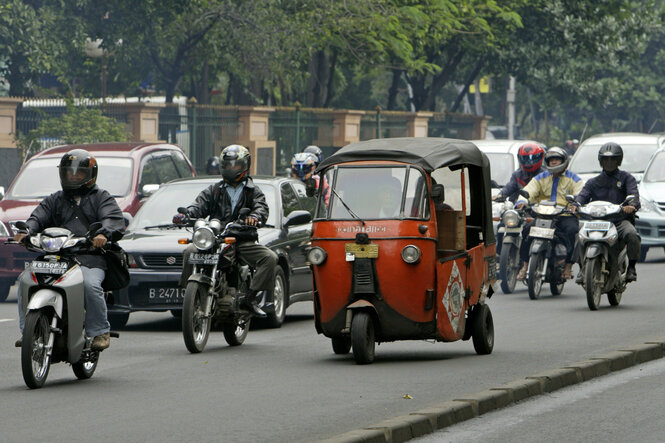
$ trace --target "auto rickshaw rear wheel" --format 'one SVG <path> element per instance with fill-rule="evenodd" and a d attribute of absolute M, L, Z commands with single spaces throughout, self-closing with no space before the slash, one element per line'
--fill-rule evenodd
<path fill-rule="evenodd" d="M 486 355 L 492 353 L 494 342 L 494 334 L 493 319 L 490 309 L 487 305 L 484 304 L 478 305 L 477 312 L 474 313 L 473 317 L 472 332 L 472 340 L 475 351 L 480 355 Z"/>
<path fill-rule="evenodd" d="M 372 317 L 368 312 L 360 311 L 354 314 L 351 327 L 351 342 L 354 358 L 358 364 L 367 364 L 373 362 L 375 353 L 375 331 Z"/>
<path fill-rule="evenodd" d="M 332 347 L 335 354 L 344 355 L 348 354 L 351 348 L 351 339 L 348 337 L 335 337 L 331 339 L 332 343 Z"/>

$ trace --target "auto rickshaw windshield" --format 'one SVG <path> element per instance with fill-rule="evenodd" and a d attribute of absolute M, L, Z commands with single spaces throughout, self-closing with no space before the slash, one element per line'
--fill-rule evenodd
<path fill-rule="evenodd" d="M 428 219 L 429 215 L 426 180 L 424 174 L 417 168 L 410 166 L 339 166 L 327 170 L 324 175 L 326 182 L 330 184 L 331 189 L 329 195 L 321 194 L 316 219 L 348 220 L 360 218 L 364 220 L 405 218 Z"/>

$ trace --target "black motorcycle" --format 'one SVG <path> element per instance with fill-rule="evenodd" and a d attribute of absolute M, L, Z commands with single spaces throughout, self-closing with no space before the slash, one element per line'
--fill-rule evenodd
<path fill-rule="evenodd" d="M 503 211 L 500 216 L 503 226 L 498 228 L 498 232 L 503 234 L 502 245 L 499 260 L 499 274 L 501 281 L 501 286 L 503 293 L 508 294 L 514 292 L 520 267 L 520 257 L 519 252 L 522 241 L 521 233 L 526 220 L 524 212 L 518 209 L 515 209 L 513 203 L 509 201 L 505 201 Z"/>
<path fill-rule="evenodd" d="M 232 346 L 241 345 L 247 337 L 253 313 L 243 307 L 245 297 L 249 289 L 253 272 L 250 267 L 240 262 L 237 253 L 236 241 L 244 236 L 256 234 L 256 227 L 244 225 L 239 221 L 245 219 L 250 210 L 243 208 L 240 212 L 238 221 L 229 223 L 224 227 L 218 219 L 190 221 L 194 231 L 190 241 L 197 248 L 197 252 L 190 255 L 188 261 L 193 267 L 193 272 L 188 280 L 183 301 L 182 330 L 186 347 L 192 353 L 198 353 L 204 350 L 212 327 L 221 329 L 228 344 Z M 186 214 L 186 208 L 177 208 L 180 213 Z"/>

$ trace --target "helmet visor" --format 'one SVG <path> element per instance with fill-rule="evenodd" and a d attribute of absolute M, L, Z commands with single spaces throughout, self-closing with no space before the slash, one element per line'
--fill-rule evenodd
<path fill-rule="evenodd" d="M 75 166 L 61 166 L 59 169 L 60 178 L 63 189 L 75 189 L 84 185 L 92 179 L 93 172 L 91 167 Z"/>
<path fill-rule="evenodd" d="M 519 158 L 520 163 L 525 166 L 531 166 L 536 164 L 542 161 L 543 157 L 543 153 L 541 152 L 542 153 L 524 155 L 520 155 Z"/>

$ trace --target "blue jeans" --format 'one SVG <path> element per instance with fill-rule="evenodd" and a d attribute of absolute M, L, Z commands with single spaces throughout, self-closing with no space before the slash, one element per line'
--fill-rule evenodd
<path fill-rule="evenodd" d="M 110 325 L 107 318 L 107 309 L 103 291 L 101 286 L 105 276 L 105 271 L 98 268 L 89 268 L 81 266 L 81 270 L 83 274 L 84 288 L 85 320 L 85 329 L 87 337 L 94 337 L 106 333 L 110 331 Z M 22 307 L 20 280 L 19 282 L 17 296 L 17 302 L 18 306 L 20 331 L 23 331 L 25 320 L 25 314 Z"/>

